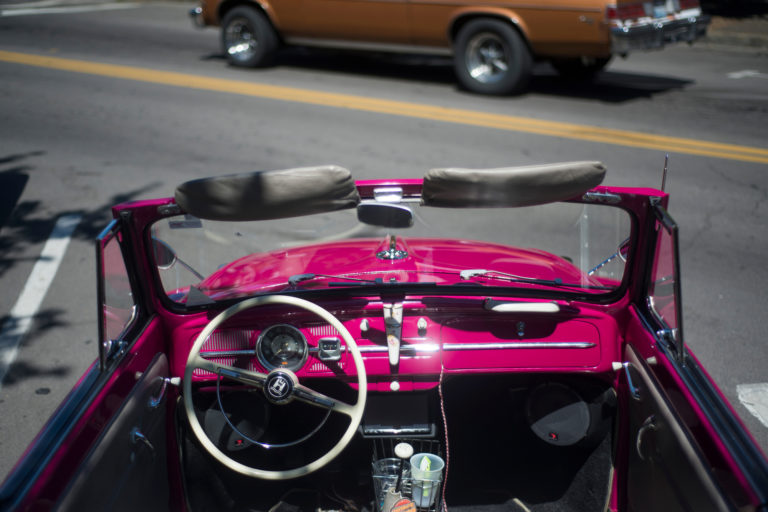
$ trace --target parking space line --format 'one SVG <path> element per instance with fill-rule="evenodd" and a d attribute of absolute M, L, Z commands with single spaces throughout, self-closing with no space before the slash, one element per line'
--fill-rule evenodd
<path fill-rule="evenodd" d="M 20 344 L 30 328 L 33 320 L 56 274 L 72 235 L 81 218 L 80 214 L 68 214 L 60 217 L 57 221 L 15 304 L 6 320 L 0 329 L 0 390 L 2 390 L 2 383 L 11 365 L 17 356 Z"/>
<path fill-rule="evenodd" d="M 0 61 L 15 63 L 65 71 L 178 87 L 309 104 L 473 126 L 623 146 L 650 149 L 667 153 L 680 153 L 759 163 L 768 164 L 768 149 L 632 131 L 546 120 L 392 100 L 241 81 L 128 66 L 117 65 L 14 52 L 0 51 Z"/>
<path fill-rule="evenodd" d="M 768 428 L 768 383 L 758 383 L 754 384 L 743 384 L 737 385 L 737 394 L 740 401 L 752 415 L 754 415 L 764 426 Z"/>

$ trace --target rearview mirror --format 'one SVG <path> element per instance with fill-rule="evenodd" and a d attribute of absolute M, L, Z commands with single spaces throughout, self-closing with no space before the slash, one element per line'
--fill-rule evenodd
<path fill-rule="evenodd" d="M 413 226 L 413 212 L 407 206 L 389 203 L 371 202 L 364 202 L 357 205 L 357 215 L 359 222 L 370 225 L 391 228 L 407 228 Z"/>

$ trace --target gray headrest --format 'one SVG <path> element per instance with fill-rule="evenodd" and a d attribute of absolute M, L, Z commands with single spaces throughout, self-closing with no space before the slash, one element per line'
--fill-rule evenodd
<path fill-rule="evenodd" d="M 426 206 L 447 207 L 515 207 L 536 205 L 575 198 L 600 184 L 605 176 L 606 169 L 602 163 L 595 161 L 590 162 L 574 162 L 491 169 L 468 169 L 454 168 L 432 169 L 424 177 L 422 193 L 422 204 Z"/>
<path fill-rule="evenodd" d="M 257 172 L 192 180 L 179 185 L 175 192 L 175 201 L 186 212 L 201 219 L 235 221 L 263 220 L 301 216 L 355 207 L 361 201 L 350 172 L 346 168 L 331 165 L 323 166 Z"/>

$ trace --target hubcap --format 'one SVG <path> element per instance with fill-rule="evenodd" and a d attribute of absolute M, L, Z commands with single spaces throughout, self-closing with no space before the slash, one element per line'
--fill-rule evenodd
<path fill-rule="evenodd" d="M 481 83 L 492 83 L 497 82 L 504 78 L 508 70 L 508 66 L 504 47 L 501 39 L 496 35 L 492 33 L 481 33 L 476 35 L 469 41 L 466 51 L 466 62 L 467 70 L 472 78 Z"/>
<path fill-rule="evenodd" d="M 258 42 L 246 18 L 237 18 L 228 25 L 225 32 L 225 44 L 227 53 L 236 60 L 243 61 L 250 59 L 255 55 Z"/>

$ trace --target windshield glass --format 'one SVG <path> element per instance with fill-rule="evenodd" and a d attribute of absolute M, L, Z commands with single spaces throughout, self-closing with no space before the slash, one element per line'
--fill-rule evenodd
<path fill-rule="evenodd" d="M 446 292 L 441 286 L 451 286 L 453 295 L 461 294 L 456 285 L 505 288 L 512 294 L 521 288 L 595 295 L 606 294 L 621 286 L 631 225 L 627 212 L 615 206 L 559 203 L 524 208 L 462 209 L 420 207 L 417 202 L 402 202 L 397 213 L 412 216 L 413 226 L 390 229 L 360 222 L 356 209 L 293 218 L 250 222 L 223 222 L 203 220 L 186 215 L 165 218 L 154 223 L 151 229 L 159 275 L 167 297 L 180 304 L 195 305 L 265 293 L 294 290 L 357 288 L 383 285 L 405 287 L 421 284 L 435 285 L 437 294 Z"/>

